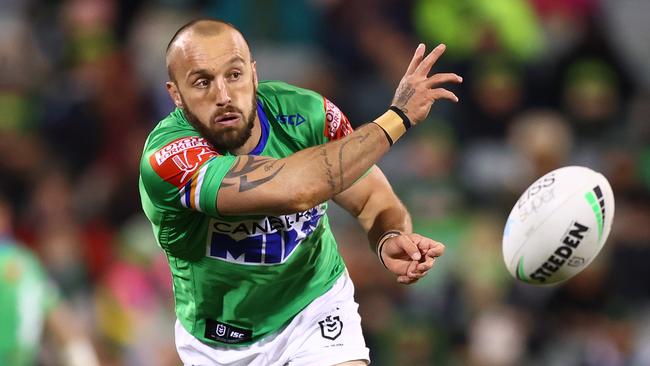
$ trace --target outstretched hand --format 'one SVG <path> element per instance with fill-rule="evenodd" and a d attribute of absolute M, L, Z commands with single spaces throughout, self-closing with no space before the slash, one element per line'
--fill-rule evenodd
<path fill-rule="evenodd" d="M 431 239 L 422 236 L 417 233 L 397 235 L 386 240 L 379 254 L 388 269 L 398 276 L 397 281 L 403 284 L 410 284 L 414 283 L 426 275 L 433 265 L 436 257 L 443 255 L 445 249 L 444 245 Z"/>
<path fill-rule="evenodd" d="M 440 86 L 445 83 L 462 83 L 462 78 L 454 73 L 439 73 L 428 76 L 433 66 L 446 49 L 445 45 L 441 44 L 436 47 L 424 58 L 425 44 L 420 44 L 417 48 L 405 74 L 399 84 L 392 102 L 392 105 L 398 108 L 407 115 L 413 125 L 417 124 L 426 118 L 433 103 L 437 100 L 442 99 L 447 99 L 457 103 L 458 98 L 454 93 Z"/>

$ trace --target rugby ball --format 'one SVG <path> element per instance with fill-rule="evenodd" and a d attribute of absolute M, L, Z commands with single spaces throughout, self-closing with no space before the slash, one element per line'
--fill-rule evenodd
<path fill-rule="evenodd" d="M 603 175 L 588 168 L 579 166 L 568 166 L 550 172 L 538 179 L 528 187 L 515 204 L 505 225 L 502 243 L 504 261 L 510 273 L 518 280 L 535 285 L 546 285 L 555 284 L 567 280 L 581 271 L 595 258 L 603 246 L 610 232 L 614 214 L 614 199 L 612 190 L 607 180 Z"/>

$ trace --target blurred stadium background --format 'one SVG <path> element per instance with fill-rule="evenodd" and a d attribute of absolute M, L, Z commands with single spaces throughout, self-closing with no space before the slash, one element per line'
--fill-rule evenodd
<path fill-rule="evenodd" d="M 1 0 L 0 8 L 0 184 L 13 216 L 11 234 L 25 246 L 33 250 L 91 340 L 102 365 L 180 365 L 173 344 L 173 302 L 167 264 L 142 213 L 137 188 L 139 154 L 148 131 L 173 108 L 165 90 L 164 48 L 177 27 L 196 16 L 218 17 L 237 25 L 249 40 L 261 79 L 278 79 L 318 91 L 339 105 L 357 126 L 385 110 L 419 40 L 431 47 L 444 41 L 449 49 L 434 70 L 460 73 L 466 81 L 457 91 L 461 104 L 436 103 L 428 121 L 404 139 L 379 163 L 410 210 L 416 230 L 445 243 L 448 250 L 429 277 L 412 287 L 399 286 L 381 267 L 353 218 L 333 205 L 329 216 L 352 276 L 374 365 L 650 365 L 650 20 L 649 0 L 328 0 L 156 1 L 66 0 L 57 1 Z M 613 230 L 601 255 L 585 272 L 559 287 L 541 288 L 517 284 L 506 271 L 501 255 L 501 234 L 506 217 L 521 191 L 538 176 L 554 168 L 571 164 L 585 165 L 605 173 L 613 187 L 617 204 Z M 39 365 L 58 365 L 60 349 L 45 330 L 38 358 Z"/>

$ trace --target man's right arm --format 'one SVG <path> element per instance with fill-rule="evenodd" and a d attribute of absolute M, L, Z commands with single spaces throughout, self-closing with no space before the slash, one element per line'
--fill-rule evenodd
<path fill-rule="evenodd" d="M 406 130 L 399 115 L 391 110 L 376 120 L 361 127 L 343 139 L 306 149 L 281 159 L 244 155 L 238 157 L 222 181 L 217 196 L 217 208 L 220 213 L 226 215 L 249 214 L 287 214 L 306 210 L 329 199 L 348 188 L 390 149 L 390 141 L 396 141 Z M 424 58 L 424 45 L 419 45 L 406 73 L 398 87 L 392 104 L 405 114 L 410 123 L 414 125 L 425 119 L 433 103 L 438 99 L 459 100 L 453 93 L 438 86 L 444 83 L 463 81 L 457 74 L 437 74 L 427 77 L 432 66 L 444 51 L 444 45 L 437 46 L 428 56 Z"/>
<path fill-rule="evenodd" d="M 286 214 L 304 211 L 328 199 L 347 188 L 374 164 L 390 147 L 382 128 L 370 122 L 343 139 L 303 150 L 282 159 L 244 155 L 237 158 L 229 172 L 225 176 L 220 187 L 217 200 L 217 207 L 220 213 L 227 215 L 246 213 L 273 214 Z"/>

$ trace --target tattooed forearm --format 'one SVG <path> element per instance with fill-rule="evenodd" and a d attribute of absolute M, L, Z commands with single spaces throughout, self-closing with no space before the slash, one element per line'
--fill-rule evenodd
<path fill-rule="evenodd" d="M 346 146 L 355 139 L 360 144 L 364 142 L 368 137 L 371 133 L 366 133 L 366 134 L 362 136 L 352 137 L 348 138 L 341 146 L 339 150 L 338 158 L 339 162 L 339 171 L 340 187 L 342 188 L 344 185 L 344 170 L 343 172 L 344 160 L 343 151 Z"/>
<path fill-rule="evenodd" d="M 359 143 L 363 143 L 370 135 L 370 133 L 366 133 L 365 135 L 356 137 Z"/>
<path fill-rule="evenodd" d="M 332 165 L 330 161 L 329 160 L 327 153 L 327 149 L 323 146 L 322 145 L 319 149 L 320 151 L 320 155 L 324 158 L 325 168 L 326 166 L 327 181 L 332 191 L 336 192 L 336 186 L 332 171 Z"/>
<path fill-rule="evenodd" d="M 247 174 L 255 170 L 260 166 L 268 162 L 269 158 L 263 157 L 242 156 L 238 157 L 233 165 L 235 168 L 230 171 L 224 178 L 233 178 L 242 176 Z M 244 164 L 240 167 L 241 160 Z"/>
<path fill-rule="evenodd" d="M 250 190 L 262 185 L 267 182 L 273 179 L 280 171 L 284 167 L 284 163 L 283 165 L 279 167 L 276 171 L 269 176 L 255 180 L 249 182 L 247 176 L 245 175 L 240 178 L 240 183 L 239 192 L 242 192 Z"/>
<path fill-rule="evenodd" d="M 249 181 L 249 174 L 257 170 L 260 166 L 264 165 L 264 172 L 268 173 L 274 169 L 275 163 L 278 161 L 274 160 L 269 162 L 270 158 L 259 157 L 243 156 L 236 159 L 234 166 L 225 176 L 221 184 L 221 187 L 228 187 L 236 185 L 235 181 L 239 179 L 239 192 L 251 190 L 271 180 L 284 168 L 284 163 L 270 175 L 257 179 Z"/>
<path fill-rule="evenodd" d="M 265 172 L 268 172 L 272 170 L 277 162 L 277 160 L 275 160 L 271 162 L 264 165 L 264 168 Z"/>
<path fill-rule="evenodd" d="M 407 111 L 406 105 L 415 92 L 415 89 L 408 83 L 400 84 L 397 90 L 392 104 L 401 110 L 405 113 L 409 112 Z"/>

